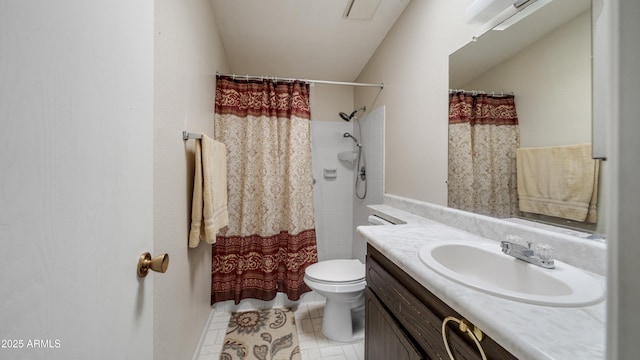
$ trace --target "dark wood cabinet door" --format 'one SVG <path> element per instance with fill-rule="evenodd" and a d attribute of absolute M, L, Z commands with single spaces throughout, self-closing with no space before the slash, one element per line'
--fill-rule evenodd
<path fill-rule="evenodd" d="M 366 297 L 365 334 L 365 346 L 366 352 L 364 357 L 368 360 L 418 360 L 423 358 L 386 310 L 368 288 L 365 293 Z"/>
<path fill-rule="evenodd" d="M 385 323 L 377 319 L 365 330 L 365 344 L 367 359 L 413 359 L 409 357 L 392 356 L 394 353 L 385 353 L 383 347 L 387 346 L 383 335 L 376 333 L 370 334 L 374 337 L 368 342 L 369 331 L 375 332 L 381 326 L 393 327 L 393 330 L 387 330 L 386 336 L 398 338 L 402 337 L 415 351 L 426 359 L 449 359 L 442 337 L 442 322 L 448 315 L 462 320 L 462 316 L 425 288 L 377 250 L 369 245 L 367 255 L 367 296 L 365 321 L 372 316 L 382 317 L 378 312 L 385 314 Z M 466 334 L 459 331 L 451 322 L 448 326 L 447 337 L 451 352 L 456 360 L 481 360 L 481 356 L 474 342 Z M 481 344 L 488 359 L 517 360 L 515 357 L 485 334 Z M 391 356 L 386 358 L 380 355 Z"/>

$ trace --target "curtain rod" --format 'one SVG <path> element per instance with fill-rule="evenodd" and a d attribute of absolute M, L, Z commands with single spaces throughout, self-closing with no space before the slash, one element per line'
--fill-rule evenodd
<path fill-rule="evenodd" d="M 335 85 L 353 86 L 368 87 L 380 87 L 380 89 L 384 89 L 384 83 L 376 84 L 367 83 L 345 82 L 334 81 L 305 79 L 285 78 L 270 76 L 243 75 L 231 74 L 225 74 L 216 72 L 216 77 L 223 76 L 227 76 L 235 78 L 245 79 L 247 80 L 252 79 L 257 80 L 270 79 L 276 81 L 283 81 L 288 82 L 297 80 L 302 82 Z"/>
<path fill-rule="evenodd" d="M 496 96 L 515 96 L 514 92 L 505 93 L 503 92 L 493 92 L 489 93 L 481 90 L 474 90 L 454 89 L 449 89 L 449 93 L 464 92 L 464 93 L 476 95 L 477 94 L 487 95 Z"/>

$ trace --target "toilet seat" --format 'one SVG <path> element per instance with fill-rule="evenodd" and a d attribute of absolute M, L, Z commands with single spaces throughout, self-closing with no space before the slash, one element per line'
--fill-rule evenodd
<path fill-rule="evenodd" d="M 304 277 L 304 281 L 313 289 L 327 292 L 340 293 L 345 293 L 363 291 L 366 285 L 365 272 L 365 265 L 356 259 L 338 259 L 334 260 L 321 261 L 306 268 Z"/>
<path fill-rule="evenodd" d="M 356 280 L 350 281 L 342 281 L 338 282 L 332 281 L 327 281 L 319 279 L 315 279 L 315 278 L 309 276 L 305 276 L 307 279 L 316 283 L 330 285 L 345 285 L 358 284 L 365 281 L 365 279 L 364 278 Z"/>
<path fill-rule="evenodd" d="M 338 259 L 334 260 L 321 261 L 306 268 L 305 273 L 305 277 L 315 282 L 326 284 L 331 284 L 335 285 L 342 284 L 356 284 L 365 280 L 365 265 L 356 259 Z"/>

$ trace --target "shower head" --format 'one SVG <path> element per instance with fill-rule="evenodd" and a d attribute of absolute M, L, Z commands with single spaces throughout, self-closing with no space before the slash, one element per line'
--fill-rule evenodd
<path fill-rule="evenodd" d="M 344 112 L 340 112 L 339 115 L 343 120 L 349 122 L 355 114 L 357 112 L 355 111 L 348 115 Z"/>
<path fill-rule="evenodd" d="M 366 106 L 363 106 L 362 108 L 355 110 L 350 114 L 348 116 L 346 113 L 342 112 L 339 113 L 339 115 L 343 120 L 348 122 L 352 120 L 351 119 L 355 117 L 356 113 L 359 111 L 366 111 Z"/>

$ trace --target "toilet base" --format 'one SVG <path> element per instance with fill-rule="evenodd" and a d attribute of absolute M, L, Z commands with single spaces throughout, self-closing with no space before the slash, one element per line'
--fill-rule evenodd
<path fill-rule="evenodd" d="M 344 342 L 348 342 L 358 340 L 364 338 L 364 312 L 363 306 L 351 307 L 355 304 L 336 301 L 337 300 L 327 299 L 324 310 L 322 325 L 322 333 L 328 338 L 335 341 Z"/>

